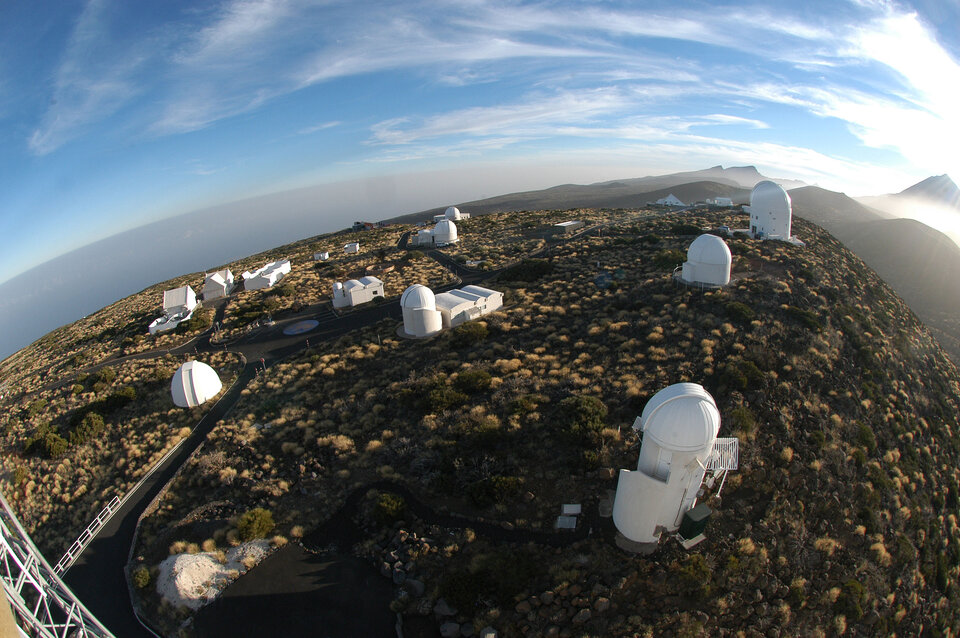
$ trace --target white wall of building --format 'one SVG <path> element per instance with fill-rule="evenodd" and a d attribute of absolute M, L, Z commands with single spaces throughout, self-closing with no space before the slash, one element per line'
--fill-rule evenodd
<path fill-rule="evenodd" d="M 729 284 L 732 262 L 732 256 L 728 246 L 722 238 L 709 234 L 704 234 L 693 241 L 688 251 L 688 258 L 682 267 L 681 277 L 686 282 L 722 286 Z"/>
<path fill-rule="evenodd" d="M 336 308 L 350 307 L 369 302 L 384 295 L 384 283 L 376 277 L 367 276 L 357 280 L 349 280 L 343 283 L 337 282 L 333 284 L 333 291 L 332 304 Z"/>
<path fill-rule="evenodd" d="M 792 230 L 792 203 L 788 193 L 779 185 L 769 180 L 765 180 L 758 183 L 751 192 L 750 205 L 744 207 L 744 211 L 750 214 L 750 232 L 754 237 L 790 239 Z"/>

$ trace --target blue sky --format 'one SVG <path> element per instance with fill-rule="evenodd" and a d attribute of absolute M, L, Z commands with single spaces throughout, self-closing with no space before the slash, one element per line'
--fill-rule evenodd
<path fill-rule="evenodd" d="M 156 220 L 227 201 L 301 186 L 394 175 L 423 180 L 422 207 L 442 206 L 436 175 L 463 185 L 459 201 L 515 190 L 728 165 L 756 164 L 766 175 L 796 178 L 855 195 L 898 191 L 932 174 L 960 175 L 960 4 L 957 0 L 909 4 L 867 1 L 764 4 L 565 2 L 522 3 L 479 0 L 386 3 L 282 0 L 231 0 L 209 3 L 41 0 L 0 5 L 0 281 L 93 240 Z"/>

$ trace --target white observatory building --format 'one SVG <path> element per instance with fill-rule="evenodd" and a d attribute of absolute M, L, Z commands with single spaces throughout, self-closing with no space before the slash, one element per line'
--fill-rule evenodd
<path fill-rule="evenodd" d="M 179 407 L 194 407 L 202 404 L 219 393 L 222 388 L 222 384 L 215 370 L 205 363 L 193 360 L 185 363 L 176 371 L 171 383 L 171 392 L 174 403 Z"/>
<path fill-rule="evenodd" d="M 687 261 L 683 263 L 680 276 L 684 283 L 716 287 L 727 285 L 730 281 L 732 254 L 726 242 L 720 237 L 710 234 L 704 234 L 695 239 L 688 248 Z"/>
<path fill-rule="evenodd" d="M 441 313 L 437 309 L 435 296 L 431 289 L 420 284 L 414 284 L 406 289 L 401 296 L 401 304 L 403 319 L 403 330 L 406 335 L 414 337 L 426 337 L 440 332 L 443 326 Z"/>
<path fill-rule="evenodd" d="M 750 235 L 758 239 L 778 239 L 787 240 L 791 239 L 792 223 L 792 204 L 789 194 L 779 185 L 767 179 L 756 184 L 750 196 L 750 206 L 744 206 L 744 211 L 750 213 Z"/>
<path fill-rule="evenodd" d="M 343 283 L 339 282 L 333 282 L 332 304 L 336 308 L 351 307 L 374 300 L 375 298 L 384 296 L 384 284 L 382 280 L 372 276 L 365 276 L 358 280 L 351 279 Z"/>
<path fill-rule="evenodd" d="M 447 220 L 454 221 L 458 221 L 464 218 L 460 210 L 456 207 L 450 206 L 445 211 L 444 215 Z"/>
<path fill-rule="evenodd" d="M 711 474 L 711 486 L 717 472 L 737 468 L 738 439 L 717 439 L 721 418 L 714 399 L 702 386 L 692 383 L 677 383 L 661 390 L 650 399 L 632 427 L 643 434 L 641 449 L 636 471 L 621 469 L 613 507 L 613 521 L 623 539 L 618 539 L 618 544 L 634 551 L 650 553 L 657 548 L 662 532 L 675 532 L 680 528 L 684 515 L 695 506 L 701 485 L 708 470 Z"/>

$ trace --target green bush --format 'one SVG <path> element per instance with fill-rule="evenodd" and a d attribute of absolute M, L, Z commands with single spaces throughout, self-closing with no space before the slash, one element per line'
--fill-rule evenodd
<path fill-rule="evenodd" d="M 100 369 L 97 374 L 97 379 L 102 382 L 108 384 L 112 383 L 116 378 L 117 374 L 114 368 L 108 366 Z"/>
<path fill-rule="evenodd" d="M 700 235 L 703 231 L 700 227 L 690 224 L 676 224 L 671 226 L 671 230 L 672 234 L 679 236 Z"/>
<path fill-rule="evenodd" d="M 653 245 L 658 243 L 662 240 L 658 235 L 654 234 L 648 234 L 641 238 L 643 242 Z"/>
<path fill-rule="evenodd" d="M 468 494 L 475 504 L 482 507 L 491 505 L 495 503 L 503 503 L 517 495 L 523 484 L 523 479 L 515 476 L 493 476 L 471 484 L 467 489 Z"/>
<path fill-rule="evenodd" d="M 731 410 L 730 417 L 735 431 L 739 431 L 745 434 L 749 434 L 755 431 L 757 425 L 755 416 L 748 406 L 741 405 Z"/>
<path fill-rule="evenodd" d="M 132 575 L 134 586 L 139 589 L 145 589 L 150 584 L 151 578 L 149 569 L 145 566 L 142 565 L 135 569 Z"/>
<path fill-rule="evenodd" d="M 406 505 L 405 500 L 401 496 L 388 492 L 379 494 L 373 510 L 373 515 L 376 521 L 382 525 L 389 525 L 403 518 L 406 511 Z"/>
<path fill-rule="evenodd" d="M 470 321 L 459 325 L 453 329 L 451 338 L 454 346 L 458 348 L 467 347 L 479 343 L 488 337 L 489 331 L 486 324 L 476 321 Z"/>
<path fill-rule="evenodd" d="M 822 331 L 823 326 L 816 314 L 812 311 L 806 310 L 793 306 L 788 306 L 786 310 L 787 314 L 793 318 L 797 319 L 803 325 L 807 328 L 813 331 L 818 332 Z"/>
<path fill-rule="evenodd" d="M 241 540 L 248 541 L 265 537 L 276 527 L 271 512 L 263 508 L 255 508 L 244 513 L 238 521 L 237 527 Z"/>
<path fill-rule="evenodd" d="M 492 378 L 488 371 L 474 368 L 460 373 L 454 381 L 454 385 L 456 389 L 469 394 L 473 394 L 487 390 L 490 386 Z"/>
<path fill-rule="evenodd" d="M 553 272 L 555 266 L 552 262 L 542 259 L 525 259 L 518 263 L 504 270 L 500 275 L 500 279 L 506 281 L 517 281 L 530 282 L 535 281 Z"/>
<path fill-rule="evenodd" d="M 877 447 L 877 442 L 876 437 L 872 429 L 868 426 L 864 424 L 859 424 L 857 429 L 856 440 L 858 444 L 862 445 L 866 449 L 868 453 L 873 453 Z"/>
<path fill-rule="evenodd" d="M 601 431 L 605 426 L 605 421 L 608 411 L 607 407 L 599 398 L 582 395 L 566 397 L 559 405 L 561 422 L 571 433 L 584 435 Z"/>
<path fill-rule="evenodd" d="M 68 447 L 68 441 L 54 431 L 48 423 L 43 423 L 37 427 L 36 433 L 25 441 L 24 450 L 26 454 L 35 455 L 40 455 L 50 459 L 54 459 L 63 455 L 66 451 Z"/>
<path fill-rule="evenodd" d="M 704 597 L 709 596 L 712 588 L 711 583 L 712 571 L 704 558 L 701 554 L 690 554 L 683 561 L 678 570 L 680 588 L 686 595 Z"/>
<path fill-rule="evenodd" d="M 674 249 L 665 249 L 657 252 L 653 258 L 653 262 L 657 267 L 662 269 L 673 268 L 685 261 L 685 256 L 682 251 Z"/>
<path fill-rule="evenodd" d="M 467 395 L 445 385 L 440 387 L 436 387 L 428 392 L 424 405 L 426 411 L 433 413 L 437 413 L 452 407 L 461 405 L 468 399 Z"/>
<path fill-rule="evenodd" d="M 28 405 L 27 410 L 27 414 L 29 418 L 34 418 L 43 411 L 47 404 L 46 399 L 39 398 L 33 401 Z"/>
<path fill-rule="evenodd" d="M 725 308 L 728 316 L 732 319 L 740 323 L 748 323 L 754 319 L 756 315 L 755 311 L 744 303 L 738 302 L 730 302 Z"/>
<path fill-rule="evenodd" d="M 421 251 L 417 250 L 411 250 L 406 252 L 404 259 L 408 261 L 418 261 L 426 258 L 425 254 Z"/>
<path fill-rule="evenodd" d="M 844 584 L 838 597 L 834 605 L 834 609 L 837 613 L 844 614 L 848 619 L 859 620 L 864 616 L 863 604 L 866 602 L 867 594 L 863 586 L 856 580 L 850 579 Z"/>
<path fill-rule="evenodd" d="M 105 430 L 105 423 L 103 417 L 95 412 L 88 412 L 83 418 L 79 425 L 69 432 L 70 445 L 80 445 L 91 439 L 100 435 Z"/>

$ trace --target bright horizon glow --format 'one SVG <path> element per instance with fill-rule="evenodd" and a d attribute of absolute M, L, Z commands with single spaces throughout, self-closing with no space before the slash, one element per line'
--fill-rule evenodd
<path fill-rule="evenodd" d="M 163 218 L 289 188 L 346 182 L 373 183 L 409 178 L 422 184 L 422 196 L 409 204 L 436 207 L 512 191 L 734 165 L 754 164 L 767 176 L 798 179 L 855 196 L 896 192 L 933 174 L 960 176 L 960 6 L 941 7 L 931 16 L 925 4 L 866 0 L 798 6 L 785 2 L 714 5 L 693 0 L 639 8 L 632 2 L 548 3 L 477 0 L 368 7 L 362 3 L 282 0 L 141 3 L 95 0 L 70 5 L 44 0 L 0 5 L 0 281 L 95 240 Z M 957 223 L 941 214 L 932 218 L 944 229 Z M 373 219 L 414 210 L 376 211 Z M 462 186 L 457 190 L 435 176 L 441 174 Z"/>

